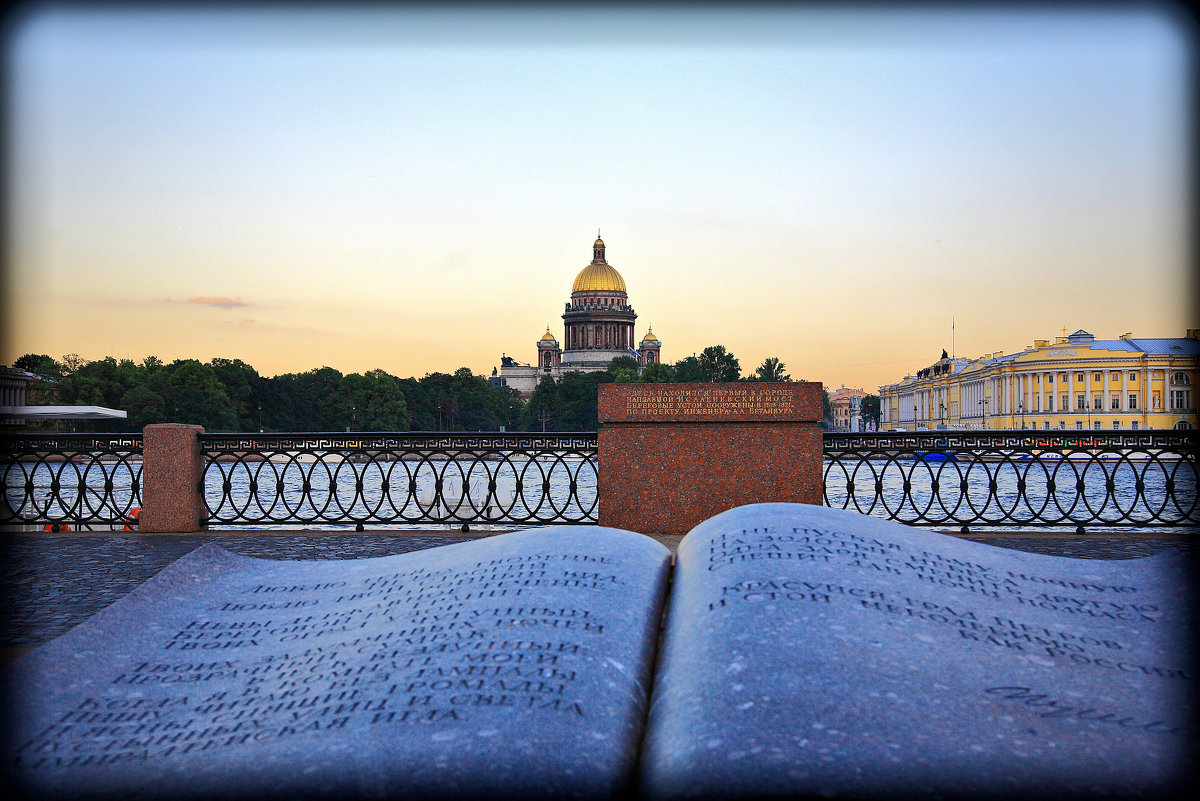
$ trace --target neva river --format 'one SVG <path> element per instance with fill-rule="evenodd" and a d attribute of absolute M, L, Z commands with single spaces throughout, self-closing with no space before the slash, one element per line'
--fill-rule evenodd
<path fill-rule="evenodd" d="M 231 461 L 210 463 L 204 479 L 211 529 L 303 528 L 343 530 L 359 522 L 372 530 L 458 528 L 468 519 L 473 529 L 512 529 L 557 522 L 594 522 L 598 508 L 595 462 L 578 458 L 353 461 L 331 453 L 314 460 Z M 1052 458 L 1041 457 L 969 462 L 915 460 L 911 457 L 825 462 L 826 494 L 829 505 L 936 527 L 1042 528 L 1072 526 L 1136 529 L 1195 523 L 1198 515 L 1195 459 Z M 75 509 L 102 511 L 114 520 L 135 505 L 131 490 L 138 461 L 114 463 L 15 463 L 5 466 L 4 484 L 8 504 L 23 518 L 72 517 Z"/>

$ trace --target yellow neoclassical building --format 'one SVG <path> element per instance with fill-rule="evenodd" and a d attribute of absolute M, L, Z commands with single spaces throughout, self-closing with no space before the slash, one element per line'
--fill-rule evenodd
<path fill-rule="evenodd" d="M 880 387 L 881 431 L 950 428 L 1061 430 L 1088 429 L 1120 430 L 1196 428 L 1197 416 L 1195 389 L 1200 342 L 1198 329 L 1189 329 L 1185 338 L 1136 338 L 1127 333 L 1113 340 L 1099 340 L 1084 330 L 1054 340 L 1037 340 L 1020 353 L 1004 354 L 999 352 L 972 359 L 947 356 L 897 383 Z"/>

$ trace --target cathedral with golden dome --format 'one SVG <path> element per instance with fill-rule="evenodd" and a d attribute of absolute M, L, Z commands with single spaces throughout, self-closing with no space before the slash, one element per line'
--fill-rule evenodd
<path fill-rule="evenodd" d="M 526 397 L 532 394 L 542 376 L 558 379 L 567 371 L 595 372 L 605 370 L 614 358 L 631 357 L 643 367 L 660 361 L 661 344 L 651 329 L 635 346 L 635 323 L 637 316 L 629 301 L 625 282 L 620 273 L 605 259 L 605 244 L 599 235 L 593 245 L 593 259 L 576 276 L 563 316 L 564 338 L 561 346 L 548 327 L 537 344 L 537 361 L 532 366 L 503 354 L 499 371 L 493 370 L 492 383 L 514 388 Z"/>

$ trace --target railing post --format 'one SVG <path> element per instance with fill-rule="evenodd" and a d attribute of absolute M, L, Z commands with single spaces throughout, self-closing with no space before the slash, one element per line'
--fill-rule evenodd
<path fill-rule="evenodd" d="M 810 382 L 750 383 L 690 384 L 603 384 L 599 386 L 598 481 L 600 524 L 648 533 L 683 533 L 709 517 L 739 505 L 761 502 L 794 502 L 814 504 L 822 503 L 822 433 L 818 426 L 822 413 L 822 385 Z"/>
<path fill-rule="evenodd" d="M 206 513 L 203 496 L 203 460 L 199 436 L 205 429 L 197 425 L 175 424 L 151 424 L 143 429 L 143 460 L 141 482 L 142 510 L 140 514 L 138 529 L 144 533 L 191 533 L 207 528 Z"/>

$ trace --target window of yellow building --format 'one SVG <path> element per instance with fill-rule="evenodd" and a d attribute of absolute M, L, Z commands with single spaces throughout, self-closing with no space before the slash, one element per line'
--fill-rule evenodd
<path fill-rule="evenodd" d="M 1138 395 L 1135 393 L 1131 393 L 1128 397 L 1129 403 L 1128 408 L 1131 410 L 1136 410 L 1138 407 Z"/>
<path fill-rule="evenodd" d="M 1119 410 L 1120 406 L 1120 398 L 1119 394 L 1112 394 L 1110 398 L 1110 409 L 1115 410 Z"/>
<path fill-rule="evenodd" d="M 1093 372 L 1093 381 L 1103 381 L 1103 376 L 1102 372 Z"/>

